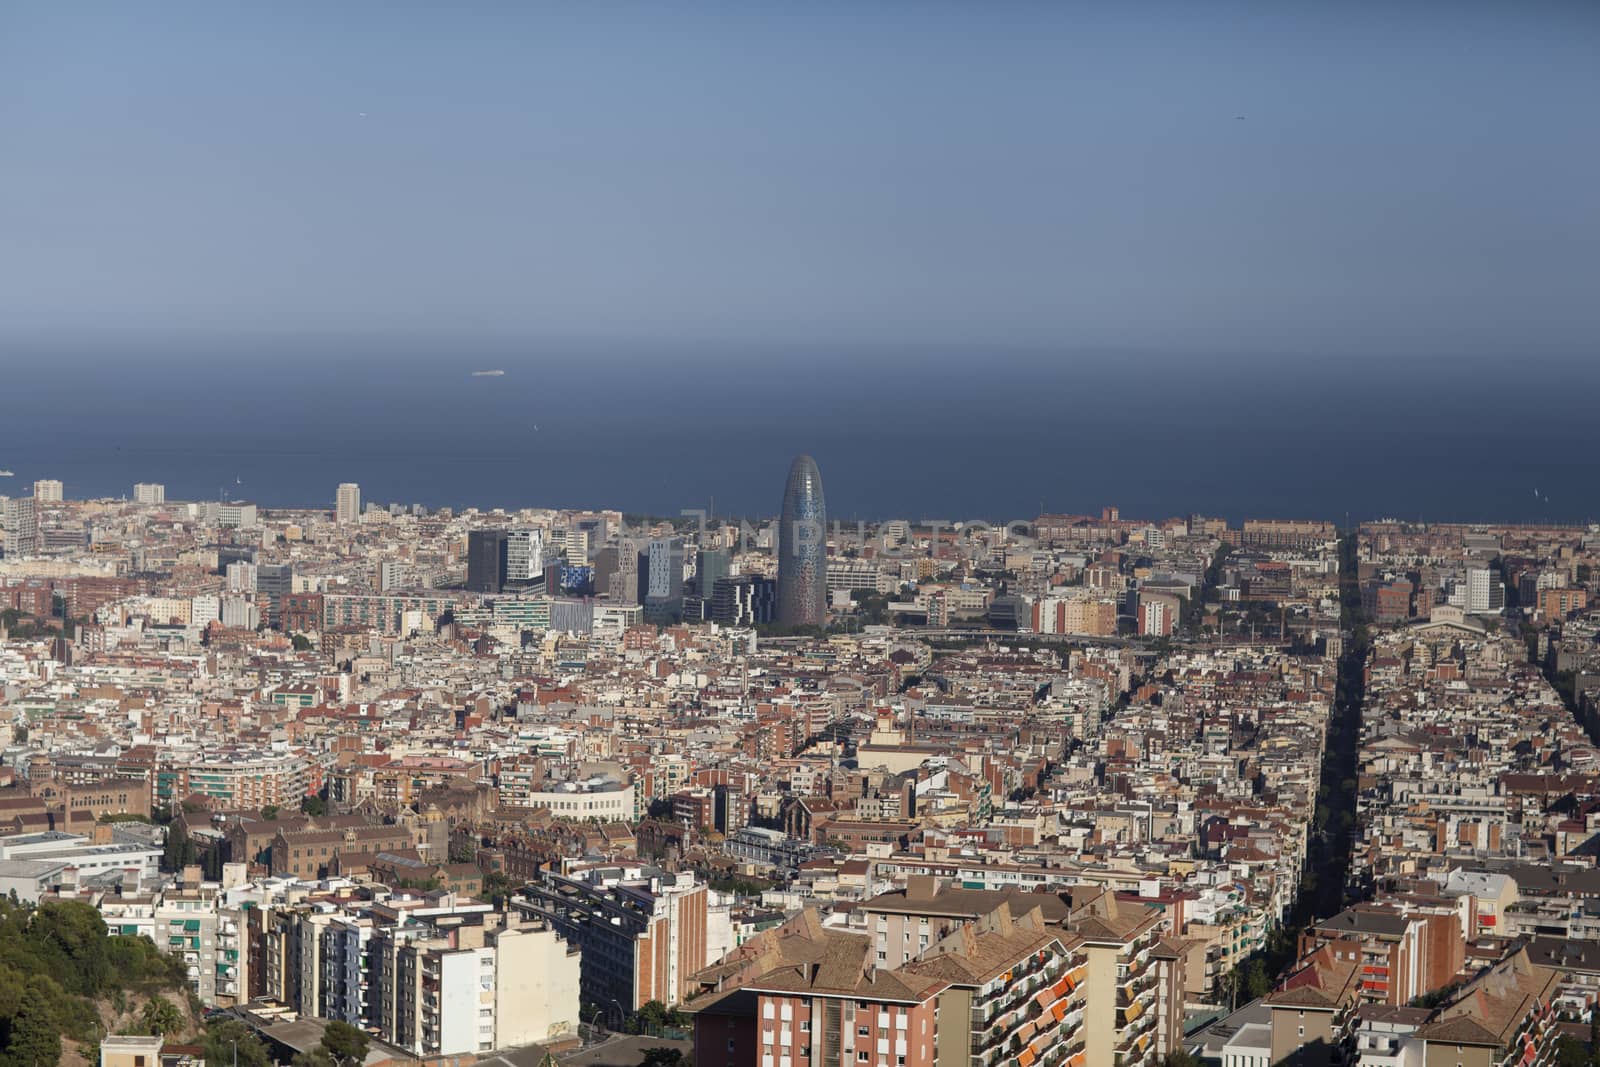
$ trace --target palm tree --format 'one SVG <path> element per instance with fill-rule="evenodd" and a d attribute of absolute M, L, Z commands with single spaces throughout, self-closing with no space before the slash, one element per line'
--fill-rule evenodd
<path fill-rule="evenodd" d="M 157 996 L 147 1001 L 141 1009 L 141 1020 L 146 1030 L 153 1035 L 162 1036 L 170 1036 L 179 1033 L 183 1027 L 183 1017 L 177 1007 L 163 997 Z"/>

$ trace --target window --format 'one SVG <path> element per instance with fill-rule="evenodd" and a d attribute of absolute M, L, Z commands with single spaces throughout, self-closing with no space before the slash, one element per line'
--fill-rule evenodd
<path fill-rule="evenodd" d="M 862 1050 L 857 1053 L 857 1062 L 868 1062 L 869 1058 L 869 1054 L 866 1050 Z"/>
<path fill-rule="evenodd" d="M 867 1025 L 858 1026 L 857 1034 L 861 1037 L 866 1037 L 870 1036 L 870 1029 Z"/>

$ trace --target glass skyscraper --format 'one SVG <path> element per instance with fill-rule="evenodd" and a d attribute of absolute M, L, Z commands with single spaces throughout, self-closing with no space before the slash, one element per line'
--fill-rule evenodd
<path fill-rule="evenodd" d="M 800 455 L 791 464 L 783 499 L 777 542 L 778 559 L 777 622 L 783 625 L 823 625 L 826 620 L 826 510 L 820 471 L 810 455 Z"/>

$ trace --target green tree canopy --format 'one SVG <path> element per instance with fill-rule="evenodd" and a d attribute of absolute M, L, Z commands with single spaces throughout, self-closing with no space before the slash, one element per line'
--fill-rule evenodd
<path fill-rule="evenodd" d="M 324 1030 L 321 1046 L 336 1063 L 358 1063 L 365 1059 L 369 1045 L 369 1037 L 365 1032 L 346 1022 L 335 1020 L 328 1023 Z"/>
<path fill-rule="evenodd" d="M 140 1014 L 141 1021 L 148 1033 L 153 1035 L 170 1036 L 177 1035 L 183 1029 L 184 1021 L 183 1015 L 172 1002 L 161 996 L 154 996 L 143 1005 Z"/>
<path fill-rule="evenodd" d="M 47 992 L 38 984 L 30 982 L 22 993 L 16 1013 L 0 1025 L 0 1067 L 52 1067 L 60 1061 L 62 1050 L 57 1014 Z"/>
<path fill-rule="evenodd" d="M 237 1019 L 227 1018 L 218 1020 L 208 1025 L 203 1044 L 207 1063 L 219 1067 L 232 1067 L 236 1050 L 239 1067 L 272 1067 L 272 1060 L 265 1047 L 248 1025 Z"/>

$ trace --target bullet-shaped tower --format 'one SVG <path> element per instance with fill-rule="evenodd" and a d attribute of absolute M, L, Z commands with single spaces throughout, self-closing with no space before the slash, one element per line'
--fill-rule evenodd
<path fill-rule="evenodd" d="M 792 462 L 783 496 L 777 546 L 778 558 L 777 622 L 786 625 L 823 625 L 826 620 L 827 597 L 826 580 L 826 508 L 820 472 L 814 458 L 801 454 Z"/>

